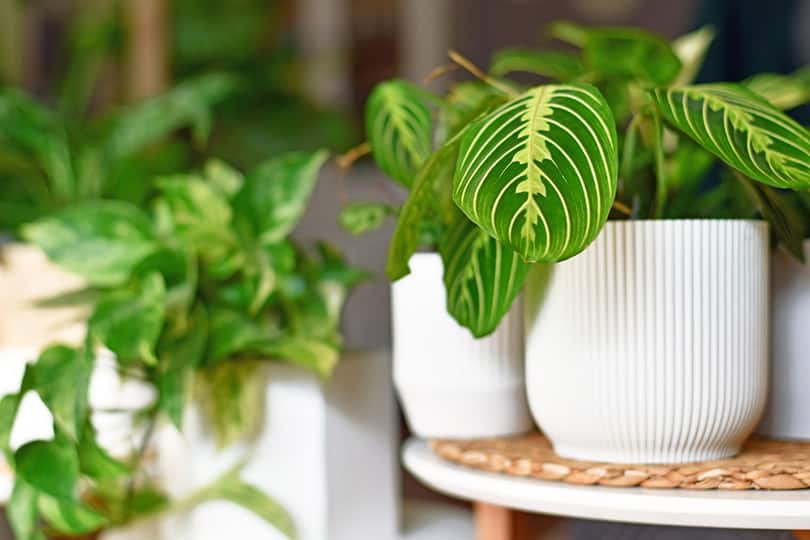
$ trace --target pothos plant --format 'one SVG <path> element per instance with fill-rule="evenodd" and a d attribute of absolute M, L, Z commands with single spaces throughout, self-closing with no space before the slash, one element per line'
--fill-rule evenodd
<path fill-rule="evenodd" d="M 128 522 L 140 516 L 180 508 L 219 496 L 252 509 L 290 537 L 294 528 L 287 514 L 273 499 L 240 480 L 236 469 L 188 499 L 171 503 L 148 474 L 142 460 L 155 424 L 164 416 L 180 428 L 186 403 L 192 398 L 202 405 L 221 446 L 255 431 L 263 397 L 260 361 L 273 360 L 294 363 L 327 377 L 337 362 L 340 348 L 339 314 L 348 289 L 363 277 L 363 273 L 345 264 L 334 250 L 323 243 L 311 254 L 288 238 L 303 212 L 327 153 L 317 151 L 284 154 L 268 160 L 245 176 L 222 162 L 211 161 L 202 172 L 159 178 L 155 183 L 159 193 L 148 213 L 128 202 L 101 199 L 74 205 L 22 228 L 23 238 L 42 248 L 51 260 L 86 280 L 87 288 L 48 302 L 93 298 L 86 343 L 81 350 L 59 345 L 49 348 L 27 369 L 20 392 L 0 400 L 0 440 L 17 477 L 8 509 L 18 539 L 40 538 L 39 522 L 56 532 L 77 535 Z M 150 383 L 157 391 L 157 400 L 135 413 L 145 432 L 139 453 L 126 460 L 114 459 L 99 446 L 90 417 L 87 388 L 99 346 L 113 352 L 120 373 Z M 11 450 L 8 439 L 22 395 L 29 391 L 37 392 L 54 417 L 54 439 L 32 442 Z"/>
<path fill-rule="evenodd" d="M 457 83 L 442 97 L 401 80 L 383 81 L 372 92 L 366 105 L 366 130 L 370 152 L 381 169 L 410 192 L 401 209 L 378 203 L 354 203 L 340 216 L 343 226 L 356 234 L 379 225 L 389 214 L 398 216 L 388 255 L 387 274 L 394 281 L 409 273 L 408 260 L 420 246 L 437 249 L 443 260 L 448 312 L 477 337 L 492 333 L 520 291 L 530 264 L 558 262 L 580 253 L 599 233 L 607 219 L 764 217 L 780 241 L 801 258 L 799 227 L 791 217 L 790 205 L 775 188 L 810 189 L 810 133 L 779 110 L 810 101 L 809 77 L 803 71 L 790 75 L 765 74 L 740 83 L 691 84 L 712 40 L 712 30 L 705 28 L 669 43 L 660 36 L 635 28 L 587 28 L 563 22 L 550 25 L 549 34 L 574 48 L 568 51 L 509 49 L 496 52 L 487 74 L 453 51 L 453 64 L 440 70 L 463 66 L 480 80 Z M 517 71 L 552 80 L 547 84 L 526 85 L 504 78 Z"/>

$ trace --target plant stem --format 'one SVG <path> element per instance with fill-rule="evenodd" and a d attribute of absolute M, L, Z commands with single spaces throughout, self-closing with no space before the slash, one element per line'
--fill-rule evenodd
<path fill-rule="evenodd" d="M 133 464 L 133 471 L 128 480 L 127 491 L 127 511 L 128 513 L 135 493 L 135 482 L 137 472 L 142 462 L 155 428 L 157 420 L 157 411 L 153 411 L 153 414 L 148 423 L 142 440 Z"/>
<path fill-rule="evenodd" d="M 622 213 L 628 215 L 626 216 L 631 216 L 632 214 L 632 209 L 627 206 L 623 203 L 617 200 L 614 200 L 613 204 L 612 202 L 612 207 Z"/>
<path fill-rule="evenodd" d="M 638 126 L 641 120 L 641 116 L 635 114 L 627 127 L 625 135 L 625 141 L 622 156 L 620 176 L 625 183 L 626 183 L 632 171 L 632 158 L 635 153 L 638 134 Z"/>
<path fill-rule="evenodd" d="M 662 128 L 660 114 L 657 109 L 653 108 L 654 138 L 655 169 L 657 181 L 655 213 L 653 217 L 661 217 L 664 210 L 667 198 L 667 182 L 665 174 L 664 162 Z"/>
<path fill-rule="evenodd" d="M 460 66 L 476 77 L 505 94 L 512 97 L 518 96 L 514 89 L 503 83 L 503 82 L 488 75 L 474 64 L 468 59 L 456 51 L 455 50 L 448 51 L 448 55 L 452 61 Z"/>
<path fill-rule="evenodd" d="M 336 162 L 339 167 L 343 169 L 347 169 L 351 167 L 355 161 L 371 152 L 371 147 L 368 142 L 364 142 L 350 149 L 336 158 Z"/>

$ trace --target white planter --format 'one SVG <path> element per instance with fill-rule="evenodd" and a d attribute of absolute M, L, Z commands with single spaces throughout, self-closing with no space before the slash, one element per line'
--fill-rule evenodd
<path fill-rule="evenodd" d="M 447 313 L 442 263 L 438 253 L 418 253 L 409 260 L 412 273 L 392 284 L 392 309 L 394 368 L 394 381 L 409 425 L 413 433 L 423 438 L 469 438 L 508 435 L 528 431 L 532 426 L 525 395 L 521 309 L 519 300 L 492 335 L 477 340 Z"/>
<path fill-rule="evenodd" d="M 595 242 L 581 254 L 556 266 L 548 277 L 548 289 L 542 294 L 543 272 L 530 274 L 526 293 L 527 385 L 530 404 L 534 417 L 561 456 L 596 461 L 643 463 L 684 462 L 719 458 L 735 454 L 758 421 L 765 402 L 767 383 L 768 292 L 768 230 L 764 222 L 741 220 L 660 220 L 609 222 Z"/>
<path fill-rule="evenodd" d="M 185 419 L 183 438 L 170 428 L 161 432 L 159 452 L 164 483 L 176 497 L 182 497 L 207 484 L 239 462 L 245 462 L 242 478 L 274 497 L 290 514 L 295 524 L 298 540 L 355 540 L 359 538 L 396 539 L 399 509 L 396 418 L 388 353 L 353 353 L 344 355 L 328 383 L 298 367 L 281 364 L 270 364 L 263 427 L 256 440 L 219 451 L 196 408 L 191 407 Z M 189 512 L 163 519 L 160 538 L 168 540 L 221 540 L 226 537 L 247 540 L 282 540 L 283 535 L 249 511 L 225 501 L 211 501 L 203 504 Z"/>
<path fill-rule="evenodd" d="M 807 390 L 810 379 L 810 312 L 810 266 L 801 264 L 781 250 L 775 250 L 772 255 L 771 290 L 771 330 L 770 351 L 771 373 L 768 402 L 763 420 L 758 429 L 758 433 L 769 437 L 800 440 L 810 440 L 810 394 Z M 804 242 L 805 257 L 810 257 L 810 240 Z"/>

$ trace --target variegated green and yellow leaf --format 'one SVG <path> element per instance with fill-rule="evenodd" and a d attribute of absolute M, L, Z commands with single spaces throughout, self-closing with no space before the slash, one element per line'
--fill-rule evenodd
<path fill-rule="evenodd" d="M 475 337 L 483 337 L 494 331 L 520 292 L 530 265 L 522 261 L 519 255 L 490 236 L 460 214 L 455 224 L 448 232 L 440 246 L 440 252 L 444 267 L 444 280 L 446 291 L 448 312 L 463 326 L 469 329 Z"/>
<path fill-rule="evenodd" d="M 799 189 L 810 189 L 810 133 L 796 122 L 757 96 L 741 86 L 732 84 L 710 84 L 657 89 L 652 92 L 654 99 L 662 113 L 668 121 L 732 167 L 752 178 L 775 187 Z"/>
<path fill-rule="evenodd" d="M 537 86 L 473 123 L 463 137 L 455 171 L 453 199 L 467 216 L 485 231 L 516 251 L 527 261 L 555 262 L 568 258 L 580 252 L 596 237 L 607 219 L 617 187 L 617 141 L 614 118 L 603 96 L 591 84 Z"/>
<path fill-rule="evenodd" d="M 431 153 L 431 115 L 423 101 L 423 91 L 402 80 L 392 80 L 381 83 L 375 87 L 368 99 L 365 114 L 366 130 L 373 157 L 380 168 L 391 177 L 407 187 L 412 186 L 417 172 Z"/>

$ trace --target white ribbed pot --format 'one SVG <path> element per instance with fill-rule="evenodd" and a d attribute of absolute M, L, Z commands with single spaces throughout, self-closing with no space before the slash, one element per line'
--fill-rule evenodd
<path fill-rule="evenodd" d="M 532 424 L 525 396 L 523 332 L 520 301 L 516 302 L 494 333 L 482 339 L 476 339 L 447 313 L 442 261 L 436 253 L 417 253 L 410 260 L 411 274 L 392 284 L 392 307 L 394 382 L 411 431 L 418 436 L 426 438 L 467 438 L 497 436 L 522 433 L 531 429 Z"/>
<path fill-rule="evenodd" d="M 633 463 L 673 463 L 705 460 L 734 455 L 756 425 L 764 406 L 767 387 L 768 289 L 768 228 L 764 222 L 741 220 L 657 220 L 609 222 L 591 247 L 548 272 L 534 271 L 528 278 L 526 294 L 527 386 L 532 414 L 560 455 L 584 460 Z"/>
<path fill-rule="evenodd" d="M 775 438 L 797 440 L 810 440 L 810 394 L 807 389 L 810 378 L 810 300 L 810 266 L 801 264 L 781 250 L 775 250 L 772 255 L 771 288 L 770 390 L 765 414 L 757 432 L 763 435 Z M 810 257 L 810 239 L 803 243 L 805 258 Z"/>

